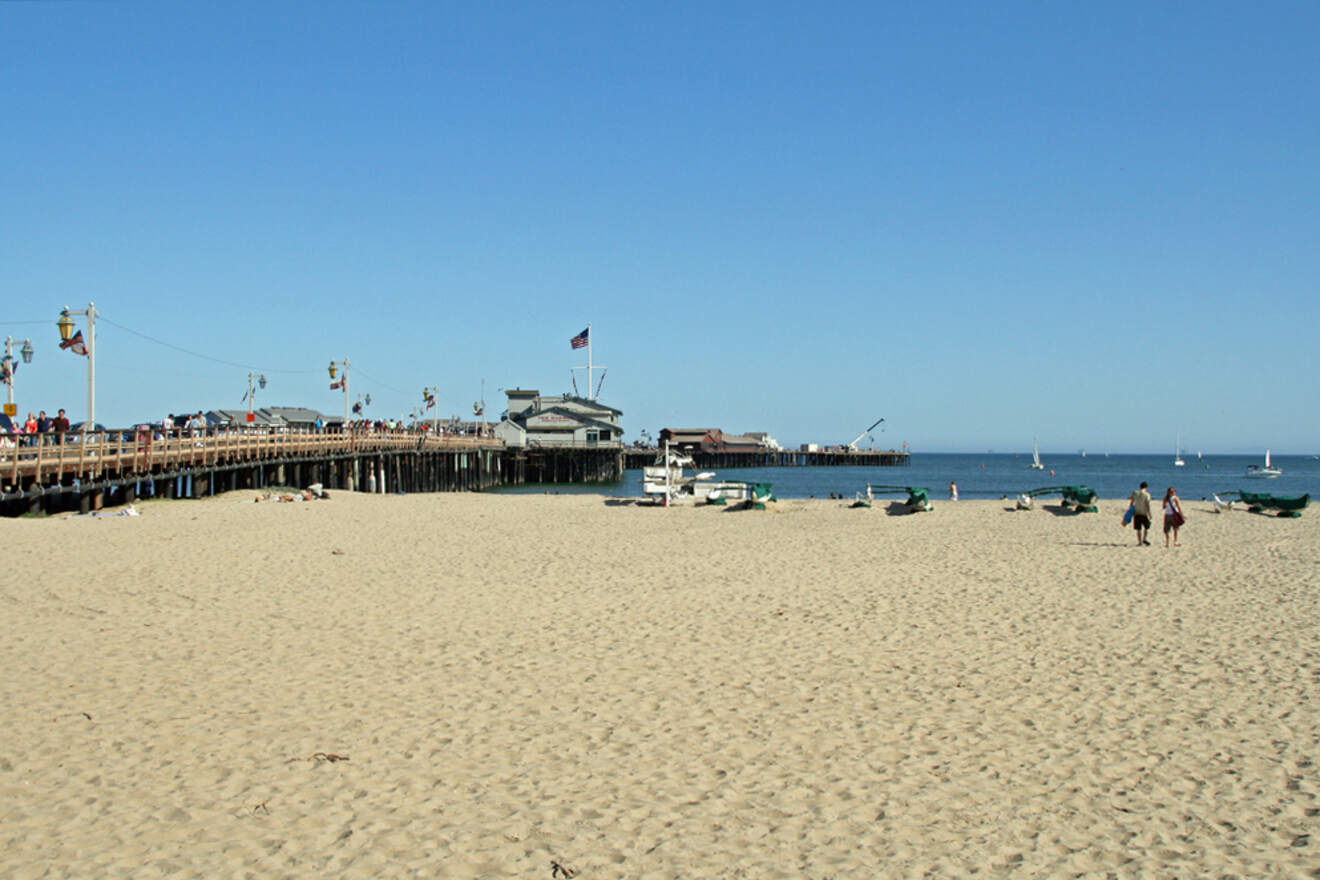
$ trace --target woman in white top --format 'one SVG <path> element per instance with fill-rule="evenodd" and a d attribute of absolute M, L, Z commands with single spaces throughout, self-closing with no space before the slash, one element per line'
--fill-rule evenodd
<path fill-rule="evenodd" d="M 1180 500 L 1176 494 L 1175 488 L 1171 486 L 1166 492 L 1163 503 L 1164 522 L 1163 526 L 1166 549 L 1169 545 L 1170 539 L 1170 533 L 1172 533 L 1173 545 L 1179 547 L 1178 530 L 1185 520 L 1181 510 Z"/>

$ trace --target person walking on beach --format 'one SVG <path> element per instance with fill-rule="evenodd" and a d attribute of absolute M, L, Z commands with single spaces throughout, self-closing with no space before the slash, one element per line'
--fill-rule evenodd
<path fill-rule="evenodd" d="M 1163 528 L 1166 549 L 1170 544 L 1170 535 L 1172 531 L 1173 546 L 1180 546 L 1178 536 L 1178 530 L 1185 520 L 1181 508 L 1180 500 L 1177 495 L 1174 487 L 1170 486 L 1167 490 L 1163 502 Z"/>
<path fill-rule="evenodd" d="M 949 490 L 950 494 L 950 501 L 954 502 L 958 501 L 958 487 L 956 481 L 951 481 Z"/>
<path fill-rule="evenodd" d="M 1148 533 L 1151 524 L 1150 511 L 1151 497 L 1148 491 L 1148 483 L 1144 481 L 1140 484 L 1140 488 L 1129 497 L 1133 510 L 1133 525 L 1137 535 L 1137 544 L 1149 546 Z"/>

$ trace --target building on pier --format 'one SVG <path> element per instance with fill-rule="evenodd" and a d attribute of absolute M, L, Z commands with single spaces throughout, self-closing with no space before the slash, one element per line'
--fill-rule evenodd
<path fill-rule="evenodd" d="M 253 419 L 248 422 L 248 410 L 222 409 L 206 411 L 204 416 L 209 427 L 240 427 L 247 425 L 264 428 L 272 428 L 287 427 L 287 422 L 264 409 L 259 409 L 252 412 Z"/>
<path fill-rule="evenodd" d="M 595 401 L 571 395 L 543 397 L 535 390 L 515 388 L 506 391 L 509 400 L 507 415 L 495 428 L 494 436 L 510 448 L 591 447 L 622 447 L 621 411 Z"/>
<path fill-rule="evenodd" d="M 778 451 L 781 445 L 768 434 L 760 432 L 739 435 L 726 433 L 718 428 L 699 428 L 695 429 L 665 428 L 660 431 L 660 440 L 688 454 L 701 453 L 758 453 Z"/>
<path fill-rule="evenodd" d="M 253 420 L 248 422 L 248 410 L 218 409 L 207 411 L 204 415 L 209 427 L 242 426 L 248 424 L 259 427 L 278 428 L 311 429 L 316 427 L 318 423 L 322 426 L 341 425 L 344 417 L 327 415 L 316 410 L 304 407 L 278 406 L 253 409 Z"/>

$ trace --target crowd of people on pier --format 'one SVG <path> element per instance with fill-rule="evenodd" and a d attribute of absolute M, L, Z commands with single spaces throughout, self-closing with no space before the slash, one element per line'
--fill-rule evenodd
<path fill-rule="evenodd" d="M 492 436 L 493 425 L 423 421 L 406 422 L 402 419 L 360 419 L 344 423 L 336 421 L 328 423 L 319 418 L 312 426 L 296 426 L 240 423 L 236 424 L 210 422 L 201 410 L 191 414 L 168 413 L 159 423 L 144 423 L 124 431 L 125 440 L 133 434 L 148 435 L 153 441 L 197 439 L 233 432 L 271 434 L 294 432 L 330 434 L 342 434 L 347 430 L 356 435 L 370 435 L 386 433 L 405 433 L 423 436 L 455 437 L 464 436 Z M 81 438 L 81 429 L 75 431 L 62 407 L 53 418 L 44 410 L 28 414 L 25 420 L 0 415 L 0 447 L 58 445 Z"/>
<path fill-rule="evenodd" d="M 25 420 L 4 416 L 6 424 L 0 425 L 0 443 L 6 446 L 33 446 L 43 442 L 58 444 L 63 443 L 67 434 L 71 432 L 71 425 L 65 411 L 62 407 L 52 419 L 43 409 L 37 413 L 29 412 Z"/>

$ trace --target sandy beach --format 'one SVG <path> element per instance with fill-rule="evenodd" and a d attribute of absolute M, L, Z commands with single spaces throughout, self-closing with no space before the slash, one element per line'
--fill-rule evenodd
<path fill-rule="evenodd" d="M 140 505 L 141 517 L 2 520 L 0 718 L 0 877 L 551 877 L 559 864 L 583 878 L 1072 877 L 1313 877 L 1320 868 L 1320 513 L 1289 521 L 1237 512 L 1221 515 L 1191 500 L 1181 548 L 1140 547 L 1118 521 L 1127 502 L 1103 501 L 1098 516 L 1008 511 L 1002 501 L 938 502 L 933 512 L 901 517 L 827 500 L 783 501 L 766 512 L 644 508 L 587 496 L 439 495 L 384 497 L 337 493 L 325 502 L 252 505 L 242 495 Z"/>

